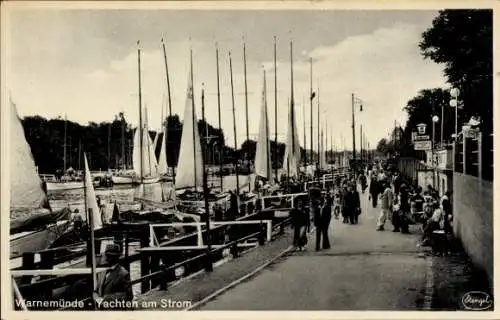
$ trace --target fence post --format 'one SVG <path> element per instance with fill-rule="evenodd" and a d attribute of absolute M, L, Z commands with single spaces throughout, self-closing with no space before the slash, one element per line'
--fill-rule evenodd
<path fill-rule="evenodd" d="M 50 250 L 50 251 L 41 252 L 41 260 L 40 264 L 42 269 L 53 269 L 54 265 L 54 251 Z M 50 285 L 43 285 L 39 290 L 39 296 L 46 300 L 51 300 L 52 298 L 53 293 L 52 288 Z M 39 279 L 43 280 L 51 277 L 49 276 L 44 276 Z"/>
<path fill-rule="evenodd" d="M 140 259 L 141 277 L 148 275 L 150 272 L 150 260 L 149 253 L 143 250 L 140 254 Z M 150 280 L 143 280 L 141 283 L 141 293 L 145 293 L 149 291 L 150 289 Z M 143 234 L 140 242 L 141 248 L 145 248 L 148 247 L 149 243 L 149 238 L 150 237 L 145 234 Z"/>
<path fill-rule="evenodd" d="M 22 255 L 22 270 L 30 270 L 34 269 L 35 265 L 34 259 L 35 255 L 33 252 L 24 252 Z M 24 276 L 20 277 L 19 282 L 21 284 L 27 284 L 31 282 L 32 276 Z"/>
<path fill-rule="evenodd" d="M 260 231 L 258 241 L 259 241 L 259 245 L 261 245 L 261 246 L 265 244 L 264 227 L 263 229 L 264 225 L 262 221 L 261 219 L 259 226 Z"/>

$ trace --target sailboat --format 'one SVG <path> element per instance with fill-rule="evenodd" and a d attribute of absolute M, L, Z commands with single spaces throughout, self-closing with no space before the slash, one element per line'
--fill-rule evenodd
<path fill-rule="evenodd" d="M 198 123 L 195 109 L 193 93 L 193 74 L 192 57 L 190 75 L 188 78 L 187 95 L 185 107 L 182 133 L 180 147 L 177 171 L 175 185 L 176 193 L 176 197 L 180 200 L 177 207 L 184 211 L 202 213 L 204 205 L 203 182 L 203 156 L 197 124 Z M 229 194 L 225 192 L 217 192 L 214 190 L 210 190 L 208 201 L 213 205 L 216 202 L 223 204 L 229 200 Z M 186 207 L 182 208 L 184 204 Z"/>
<path fill-rule="evenodd" d="M 136 174 L 133 180 L 133 184 L 150 184 L 159 182 L 159 178 L 157 171 L 156 157 L 152 148 L 152 142 L 148 131 L 147 120 L 143 122 L 142 96 L 141 87 L 141 78 L 140 49 L 138 49 L 138 71 L 139 87 L 138 85 L 139 93 L 139 125 L 134 136 L 133 159 L 133 167 Z"/>
<path fill-rule="evenodd" d="M 25 217 L 20 219 L 12 219 L 10 229 L 10 259 L 21 256 L 25 252 L 31 252 L 46 249 L 60 235 L 65 232 L 71 224 L 69 220 L 71 212 L 68 207 L 54 213 L 51 209 L 46 194 L 36 168 L 29 144 L 26 140 L 21 122 L 18 116 L 15 104 L 10 99 L 10 171 L 12 175 L 10 182 L 10 197 L 11 217 Z"/>
<path fill-rule="evenodd" d="M 256 176 L 256 182 L 253 184 L 255 185 L 261 181 L 263 185 L 270 182 L 272 177 L 272 169 L 270 152 L 269 129 L 269 125 L 267 113 L 266 81 L 266 74 L 264 69 L 263 80 L 262 102 L 261 111 L 259 129 L 259 134 L 257 143 L 256 148 L 254 172 Z"/>
<path fill-rule="evenodd" d="M 286 145 L 283 164 L 282 170 L 283 174 L 287 176 L 288 179 L 293 178 L 297 179 L 299 175 L 300 149 L 297 127 L 295 121 L 294 98 L 293 75 L 292 43 L 290 43 L 291 72 L 291 93 L 290 106 L 288 121 L 288 128 L 286 141 Z"/>
<path fill-rule="evenodd" d="M 64 157 L 63 155 L 64 161 L 62 176 L 61 175 L 60 179 L 56 179 L 55 176 L 44 175 L 43 178 L 46 183 L 47 191 L 64 190 L 68 190 L 84 188 L 81 179 L 77 176 L 70 175 L 74 171 L 71 167 L 67 169 L 66 166 L 67 162 L 66 157 L 66 151 L 67 129 L 67 119 L 65 115 L 64 138 Z"/>

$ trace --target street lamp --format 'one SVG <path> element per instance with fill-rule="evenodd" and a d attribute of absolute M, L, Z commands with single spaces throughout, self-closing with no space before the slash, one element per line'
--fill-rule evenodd
<path fill-rule="evenodd" d="M 461 91 L 457 88 L 452 88 L 450 91 L 450 95 L 452 98 L 449 102 L 450 107 L 456 108 L 455 109 L 455 132 L 453 136 L 452 134 L 453 140 L 453 172 L 455 171 L 456 167 L 456 141 L 458 137 L 458 108 L 459 104 L 458 101 L 458 97 Z"/>
<path fill-rule="evenodd" d="M 437 162 L 435 159 L 435 126 L 438 121 L 439 123 L 439 117 L 436 115 L 435 114 L 432 118 L 432 138 L 431 151 L 432 159 L 431 157 L 432 162 L 433 174 L 433 184 L 434 190 L 436 187 L 436 170 Z"/>

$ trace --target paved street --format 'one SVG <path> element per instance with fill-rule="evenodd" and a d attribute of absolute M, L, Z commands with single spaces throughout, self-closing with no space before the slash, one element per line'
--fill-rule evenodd
<path fill-rule="evenodd" d="M 429 295 L 433 294 L 428 288 L 432 287 L 431 276 L 428 276 L 429 262 L 424 254 L 416 246 L 418 238 L 415 228 L 410 236 L 392 232 L 392 226 L 387 222 L 385 232 L 375 232 L 378 209 L 373 209 L 368 202 L 368 194 L 361 194 L 363 211 L 358 225 L 346 225 L 337 220 L 333 220 L 329 231 L 332 249 L 314 252 L 314 233 L 310 236 L 307 251 L 294 253 L 280 259 L 254 277 L 229 290 L 203 306 L 200 310 L 414 310 L 430 307 Z"/>

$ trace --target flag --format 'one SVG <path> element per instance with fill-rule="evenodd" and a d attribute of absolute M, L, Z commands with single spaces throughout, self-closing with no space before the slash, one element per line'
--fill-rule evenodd
<path fill-rule="evenodd" d="M 363 106 L 364 105 L 360 104 L 360 109 L 361 113 L 363 110 Z"/>
<path fill-rule="evenodd" d="M 311 95 L 310 100 L 311 98 L 311 100 L 315 98 L 316 94 L 316 92 L 312 92 Z"/>

